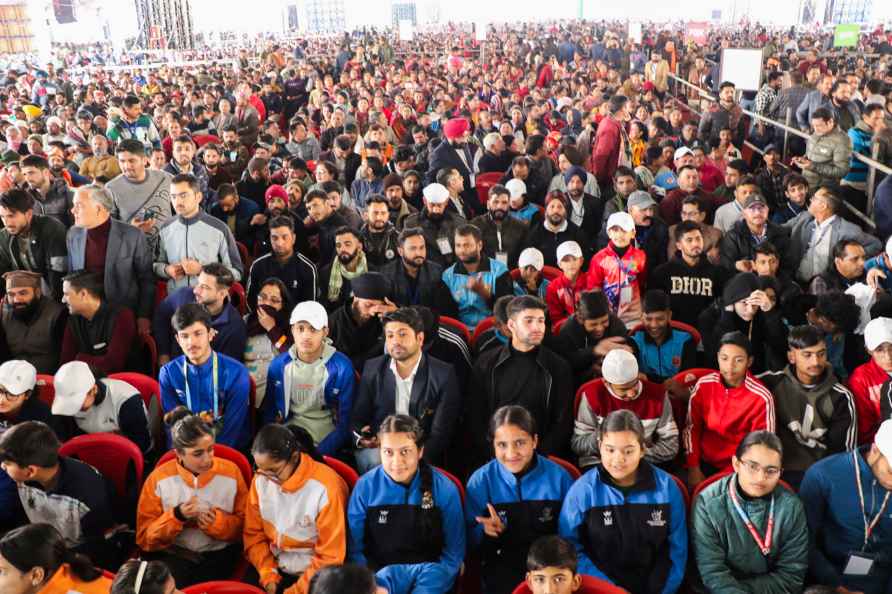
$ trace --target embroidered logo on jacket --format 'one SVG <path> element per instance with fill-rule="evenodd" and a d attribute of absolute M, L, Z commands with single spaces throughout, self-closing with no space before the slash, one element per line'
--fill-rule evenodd
<path fill-rule="evenodd" d="M 379 516 L 378 523 L 381 524 L 387 524 L 388 522 L 388 515 L 389 511 L 387 510 L 383 510 L 379 511 Z"/>
<path fill-rule="evenodd" d="M 662 527 L 666 525 L 666 521 L 662 518 L 663 514 L 662 510 L 656 510 L 651 513 L 651 519 L 646 522 L 652 527 Z"/>
<path fill-rule="evenodd" d="M 613 524 L 613 518 L 612 511 L 608 510 L 603 512 L 603 518 L 604 526 L 612 526 Z"/>

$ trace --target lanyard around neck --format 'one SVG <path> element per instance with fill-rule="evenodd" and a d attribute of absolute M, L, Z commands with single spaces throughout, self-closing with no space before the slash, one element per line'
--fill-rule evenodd
<path fill-rule="evenodd" d="M 213 420 L 218 419 L 218 358 L 216 352 L 212 352 L 212 367 L 213 399 Z M 187 408 L 195 414 L 201 411 L 195 411 L 192 407 L 192 402 L 188 376 L 188 358 L 184 356 L 183 372 L 184 376 L 185 392 Z M 195 366 L 197 375 L 198 366 Z"/>
<path fill-rule="evenodd" d="M 735 476 L 729 480 L 729 494 L 733 504 L 734 508 L 746 527 L 749 533 L 764 556 L 768 555 L 771 549 L 774 521 L 775 496 L 772 494 L 769 511 L 769 515 L 764 540 L 760 535 L 751 520 L 741 506 L 735 488 L 735 484 L 738 480 L 736 473 Z"/>
<path fill-rule="evenodd" d="M 862 551 L 866 550 L 870 536 L 881 518 L 886 508 L 891 492 L 887 491 L 879 510 L 873 519 L 869 520 L 865 506 L 864 496 L 862 490 L 862 484 L 857 450 L 852 451 L 855 471 L 856 484 L 864 525 L 864 538 Z"/>

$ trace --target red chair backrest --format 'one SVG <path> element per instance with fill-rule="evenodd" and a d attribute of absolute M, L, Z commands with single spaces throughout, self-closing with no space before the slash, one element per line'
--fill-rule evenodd
<path fill-rule="evenodd" d="M 456 477 L 447 471 L 439 467 L 434 467 L 436 470 L 445 476 L 453 482 L 459 491 L 460 497 L 463 506 L 464 504 L 466 495 L 464 487 L 460 480 Z"/>
<path fill-rule="evenodd" d="M 728 469 L 717 473 L 708 477 L 696 486 L 690 497 L 690 505 L 694 504 L 699 496 L 705 488 L 712 484 L 733 473 L 733 469 Z M 779 480 L 779 484 L 792 493 L 797 492 L 790 484 L 783 480 Z M 676 477 L 676 481 L 681 480 Z"/>
<path fill-rule="evenodd" d="M 356 483 L 359 479 L 358 473 L 351 467 L 347 464 L 337 459 L 330 456 L 323 456 L 325 463 L 335 471 L 345 482 L 352 493 Z"/>
<path fill-rule="evenodd" d="M 691 391 L 698 380 L 707 374 L 716 372 L 716 369 L 702 368 L 692 368 L 680 372 L 673 377 L 673 380 L 685 386 Z"/>
<path fill-rule="evenodd" d="M 676 320 L 671 320 L 670 325 L 673 329 L 677 329 L 689 333 L 696 347 L 698 345 L 703 341 L 700 332 L 692 326 Z M 630 336 L 644 329 L 643 324 L 638 324 L 629 331 Z"/>
<path fill-rule="evenodd" d="M 54 376 L 46 374 L 37 374 L 36 379 L 36 387 L 38 390 L 38 398 L 51 407 L 54 400 Z"/>
<path fill-rule="evenodd" d="M 480 321 L 475 328 L 472 338 L 472 344 L 468 346 L 473 346 L 481 335 L 486 331 L 492 328 L 495 324 L 495 320 L 494 316 L 489 316 Z"/>
<path fill-rule="evenodd" d="M 184 594 L 266 594 L 264 590 L 241 582 L 229 581 L 214 581 L 194 585 L 182 589 Z"/>
<path fill-rule="evenodd" d="M 160 448 L 164 442 L 163 419 L 164 412 L 162 407 L 159 383 L 153 378 L 140 373 L 130 372 L 120 372 L 108 375 L 109 379 L 115 379 L 126 382 L 139 391 L 147 411 L 151 430 L 156 448 Z"/>
<path fill-rule="evenodd" d="M 499 182 L 504 174 L 499 172 L 486 172 L 488 173 L 479 174 L 475 180 L 475 187 L 478 199 L 481 205 L 485 205 L 488 200 L 488 195 L 491 188 Z"/>
<path fill-rule="evenodd" d="M 113 483 L 119 496 L 126 496 L 128 492 L 128 472 L 132 467 L 135 477 L 136 485 L 141 485 L 143 477 L 144 461 L 140 449 L 130 440 L 122 436 L 110 433 L 96 433 L 77 436 L 63 443 L 59 451 L 60 456 L 74 457 L 92 466 Z"/>
<path fill-rule="evenodd" d="M 686 509 L 690 510 L 691 501 L 691 497 L 686 485 L 680 478 L 673 474 L 669 474 L 674 481 L 678 487 L 680 491 L 684 501 Z"/>
<path fill-rule="evenodd" d="M 585 392 L 593 390 L 599 387 L 603 382 L 603 378 L 597 378 L 584 383 L 579 388 L 576 393 L 574 401 L 574 420 L 578 415 L 578 411 L 580 404 Z"/>
<path fill-rule="evenodd" d="M 561 458 L 555 456 L 549 455 L 548 459 L 557 464 L 566 470 L 571 476 L 574 481 L 580 478 L 582 475 L 581 471 L 575 465 L 568 461 Z"/>
<path fill-rule="evenodd" d="M 441 315 L 439 318 L 440 325 L 446 326 L 460 333 L 460 334 L 468 345 L 472 345 L 472 338 L 470 332 L 465 324 L 464 324 L 459 320 L 446 316 Z"/>
<path fill-rule="evenodd" d="M 214 455 L 232 462 L 237 466 L 245 481 L 246 485 L 250 485 L 253 477 L 253 471 L 250 463 L 246 457 L 238 451 L 226 445 L 214 443 Z M 175 450 L 168 450 L 159 458 L 156 467 L 175 458 Z"/>
<path fill-rule="evenodd" d="M 592 576 L 585 575 L 581 575 L 582 581 L 581 587 L 575 594 L 629 594 L 626 590 L 616 586 L 608 582 Z M 533 594 L 525 582 L 523 582 L 516 587 L 512 594 Z"/>
<path fill-rule="evenodd" d="M 154 304 L 156 309 L 161 302 L 167 297 L 168 293 L 167 286 L 167 281 L 157 280 L 156 283 L 155 296 L 155 300 Z"/>
<path fill-rule="evenodd" d="M 248 311 L 247 299 L 244 287 L 238 282 L 234 282 L 229 291 L 230 299 L 236 303 L 234 303 L 240 314 L 244 316 Z"/>
<path fill-rule="evenodd" d="M 246 245 L 241 242 L 236 242 L 237 247 L 244 270 L 246 276 L 252 262 L 252 259 Z"/>

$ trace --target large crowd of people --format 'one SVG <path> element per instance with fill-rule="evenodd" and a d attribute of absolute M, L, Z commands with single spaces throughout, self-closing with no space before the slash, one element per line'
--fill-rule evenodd
<path fill-rule="evenodd" d="M 888 594 L 892 588 L 892 210 L 892 32 L 864 32 L 855 50 L 832 51 L 832 34 L 747 26 L 711 30 L 707 43 L 693 43 L 679 27 L 645 25 L 641 40 L 630 39 L 623 24 L 572 22 L 494 27 L 482 44 L 464 30 L 424 33 L 409 45 L 378 31 L 228 48 L 232 61 L 106 69 L 104 51 L 64 47 L 52 63 L 10 68 L 0 90 L 0 293 L 0 591 L 6 594 L 168 594 L 227 579 L 268 594 L 702 592 Z M 718 74 L 722 49 L 764 47 L 762 88 L 741 90 Z M 91 439 L 102 446 L 97 458 L 72 453 Z M 770 124 L 788 116 L 807 140 Z M 107 470 L 120 458 L 132 460 L 126 473 Z"/>

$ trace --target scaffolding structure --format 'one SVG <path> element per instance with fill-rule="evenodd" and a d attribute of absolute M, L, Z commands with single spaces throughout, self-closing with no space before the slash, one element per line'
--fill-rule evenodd
<path fill-rule="evenodd" d="M 195 40 L 191 4 L 191 0 L 134 0 L 140 31 L 138 46 L 147 49 L 195 49 Z"/>

